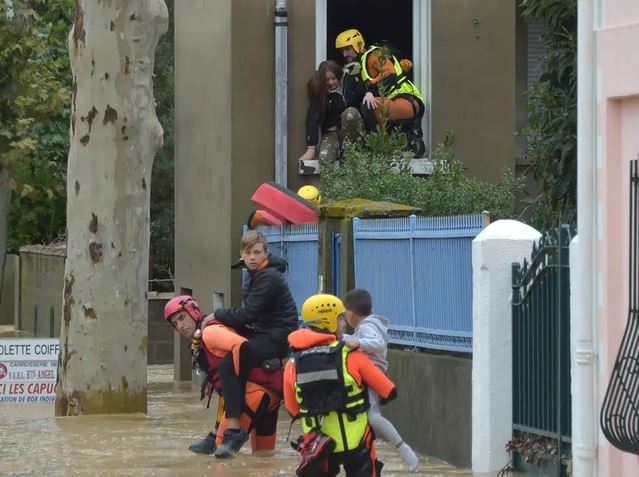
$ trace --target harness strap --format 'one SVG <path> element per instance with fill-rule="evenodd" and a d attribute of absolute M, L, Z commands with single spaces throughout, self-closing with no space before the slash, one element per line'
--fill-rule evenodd
<path fill-rule="evenodd" d="M 249 435 L 256 425 L 256 417 L 265 411 L 268 407 L 270 403 L 270 399 L 268 395 L 264 394 L 256 410 L 255 411 L 251 410 L 244 402 L 243 408 L 243 412 L 248 415 L 251 419 L 250 424 L 246 432 Z M 290 434 L 290 428 L 289 431 Z"/>
<path fill-rule="evenodd" d="M 346 431 L 342 413 L 338 413 L 338 418 L 340 430 L 342 438 L 343 446 L 345 451 L 349 449 Z"/>
<path fill-rule="evenodd" d="M 202 382 L 200 389 L 200 400 L 203 400 L 207 392 L 207 386 L 211 385 L 211 391 L 209 394 L 209 398 L 207 408 L 209 407 L 210 402 L 213 391 L 216 391 L 216 386 L 220 379 L 219 374 L 216 368 L 207 373 L 206 378 Z M 217 393 L 221 395 L 220 391 Z"/>
<path fill-rule="evenodd" d="M 408 80 L 407 76 L 403 73 L 399 75 L 397 75 L 397 80 L 394 84 L 390 86 L 387 92 L 387 94 L 391 94 L 395 91 L 399 89 L 404 82 L 408 81 Z"/>
<path fill-rule="evenodd" d="M 286 441 L 289 441 L 290 436 L 294 422 L 301 418 L 300 414 L 297 415 L 291 418 L 291 420 L 289 428 L 286 439 Z M 291 442 L 292 444 L 292 441 Z"/>

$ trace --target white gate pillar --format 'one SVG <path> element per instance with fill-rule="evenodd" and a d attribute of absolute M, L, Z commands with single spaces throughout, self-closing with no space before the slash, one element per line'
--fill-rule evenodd
<path fill-rule="evenodd" d="M 514 220 L 500 220 L 491 224 L 474 239 L 472 247 L 473 282 L 473 357 L 472 380 L 472 468 L 474 472 L 497 472 L 507 464 L 508 458 L 505 447 L 512 435 L 512 264 L 530 257 L 533 243 L 542 235 L 532 227 Z"/>

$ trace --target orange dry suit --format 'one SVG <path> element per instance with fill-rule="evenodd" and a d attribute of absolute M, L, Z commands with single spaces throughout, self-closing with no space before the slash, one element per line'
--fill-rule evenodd
<path fill-rule="evenodd" d="M 426 147 L 423 138 L 422 120 L 425 110 L 423 98 L 415 84 L 409 80 L 404 71 L 404 63 L 412 63 L 408 60 L 399 61 L 393 54 L 384 55 L 382 47 L 372 46 L 360 57 L 361 69 L 361 76 L 366 85 L 367 91 L 375 96 L 377 107 L 372 109 L 363 104 L 361 110 L 362 118 L 367 131 L 375 131 L 379 125 L 384 128 L 388 126 L 406 134 L 408 141 L 408 149 L 412 151 L 415 157 L 423 157 L 426 151 Z"/>
<path fill-rule="evenodd" d="M 411 120 L 423 113 L 423 98 L 417 87 L 407 78 L 399 60 L 391 54 L 389 57 L 383 57 L 381 48 L 377 46 L 371 46 L 361 57 L 361 76 L 369 91 L 375 95 L 379 106 L 375 111 L 377 122 L 382 123 L 382 112 L 387 111 L 389 122 L 394 123 Z"/>
<path fill-rule="evenodd" d="M 263 450 L 275 450 L 277 415 L 282 396 L 282 369 L 267 370 L 262 367 L 252 369 L 249 373 L 245 391 L 245 404 L 243 412 L 240 418 L 240 427 L 251 436 L 251 443 L 253 452 Z M 223 391 L 217 368 L 220 360 L 230 352 L 232 352 L 235 371 L 239 375 L 239 360 L 240 346 L 248 340 L 230 328 L 214 320 L 210 325 L 203 329 L 202 336 L 203 346 L 200 353 L 196 355 L 197 364 L 200 369 L 206 372 L 207 378 L 204 384 L 202 397 L 215 391 L 220 395 L 220 405 L 218 409 L 216 427 L 216 445 L 220 446 L 227 423 L 223 410 Z"/>

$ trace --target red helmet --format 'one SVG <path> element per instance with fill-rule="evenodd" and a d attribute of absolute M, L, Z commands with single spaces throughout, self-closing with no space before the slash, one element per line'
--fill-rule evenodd
<path fill-rule="evenodd" d="M 182 295 L 173 298 L 166 303 L 164 310 L 164 318 L 168 321 L 172 315 L 183 310 L 187 312 L 192 319 L 196 322 L 198 322 L 202 320 L 204 316 L 196 300 L 191 295 Z"/>

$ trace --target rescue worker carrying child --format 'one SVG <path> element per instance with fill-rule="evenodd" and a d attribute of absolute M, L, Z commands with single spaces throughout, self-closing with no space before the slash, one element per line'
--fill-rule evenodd
<path fill-rule="evenodd" d="M 422 158 L 425 152 L 421 122 L 425 109 L 423 97 L 415 84 L 405 74 L 412 69 L 412 62 L 406 59 L 398 60 L 387 46 L 373 45 L 367 48 L 362 34 L 356 29 L 349 29 L 342 32 L 336 37 L 335 46 L 341 53 L 346 63 L 351 64 L 358 60 L 360 64 L 360 75 L 366 86 L 367 91 L 362 102 L 361 113 L 367 131 L 374 131 L 379 123 L 383 128 L 386 119 L 389 126 L 397 128 L 406 133 L 409 143 L 416 158 Z"/>
<path fill-rule="evenodd" d="M 318 294 L 307 299 L 302 308 L 302 318 L 306 328 L 292 332 L 288 338 L 292 351 L 292 358 L 288 361 L 284 373 L 284 398 L 286 408 L 294 418 L 300 418 L 304 434 L 297 442 L 301 460 L 296 474 L 301 477 L 333 476 L 338 474 L 342 465 L 347 477 L 377 477 L 383 465 L 376 458 L 372 432 L 368 424 L 367 412 L 368 404 L 366 385 L 379 393 L 383 404 L 397 397 L 395 386 L 371 361 L 363 352 L 350 349 L 337 339 L 338 316 L 345 312 L 345 307 L 339 298 L 326 294 Z"/>
<path fill-rule="evenodd" d="M 201 329 L 204 316 L 196 300 L 187 294 L 171 299 L 165 306 L 164 317 L 183 337 L 192 340 L 193 366 L 206 374 L 206 379 L 203 385 L 201 398 L 214 391 L 219 394 L 218 411 L 214 431 L 210 433 L 201 441 L 188 447 L 192 452 L 204 454 L 213 454 L 222 441 L 222 437 L 227 426 L 224 410 L 223 390 L 217 367 L 221 359 L 229 353 L 233 354 L 236 370 L 239 374 L 239 347 L 247 340 L 229 328 L 214 320 L 209 320 L 205 328 Z M 240 420 L 241 429 L 251 436 L 252 452 L 275 450 L 277 415 L 282 396 L 282 370 L 280 362 L 280 368 L 268 370 L 263 366 L 251 369 L 245 389 L 245 405 Z"/>

